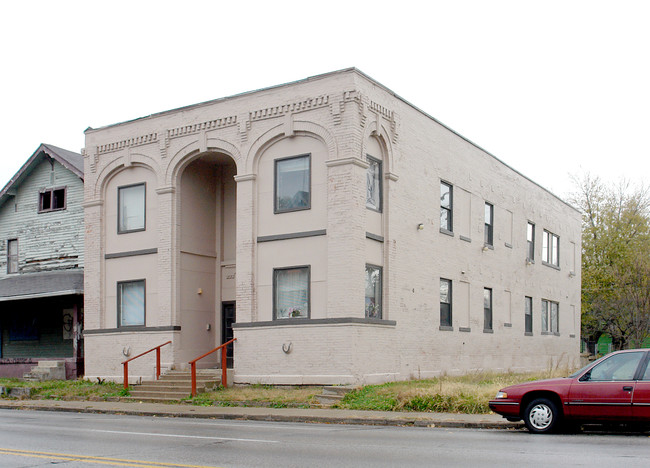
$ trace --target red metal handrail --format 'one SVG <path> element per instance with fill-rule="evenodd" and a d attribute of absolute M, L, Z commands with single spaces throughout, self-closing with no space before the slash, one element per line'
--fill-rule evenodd
<path fill-rule="evenodd" d="M 191 369 L 191 392 L 192 396 L 197 396 L 196 385 L 196 362 L 205 357 L 220 349 L 222 350 L 222 385 L 227 388 L 227 360 L 226 347 L 230 344 L 237 340 L 237 338 L 233 338 L 233 339 L 226 342 L 206 353 L 189 362 Z"/>
<path fill-rule="evenodd" d="M 160 376 L 161 371 L 160 350 L 161 347 L 173 342 L 170 340 L 158 346 L 153 348 L 123 362 L 121 363 L 124 367 L 124 389 L 128 389 L 128 363 L 133 360 L 138 358 L 155 350 L 156 350 L 156 380 L 158 380 Z"/>

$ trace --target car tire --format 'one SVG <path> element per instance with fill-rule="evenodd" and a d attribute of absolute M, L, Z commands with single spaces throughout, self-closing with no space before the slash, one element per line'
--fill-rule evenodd
<path fill-rule="evenodd" d="M 531 401 L 527 406 L 524 413 L 524 421 L 526 426 L 531 433 L 541 434 L 554 432 L 555 429 L 560 426 L 560 422 L 561 416 L 555 403 L 547 398 L 538 398 Z"/>

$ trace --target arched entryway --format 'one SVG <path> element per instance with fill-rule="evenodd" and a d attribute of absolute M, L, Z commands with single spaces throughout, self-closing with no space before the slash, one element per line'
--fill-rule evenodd
<path fill-rule="evenodd" d="M 179 254 L 178 283 L 179 287 L 178 306 L 181 329 L 180 358 L 183 363 L 199 356 L 219 345 L 232 335 L 232 324 L 235 319 L 236 204 L 236 164 L 230 156 L 215 152 L 206 152 L 195 157 L 184 168 L 179 178 L 179 214 L 178 218 Z M 200 361 L 200 367 L 215 367 L 219 358 L 216 353 Z"/>

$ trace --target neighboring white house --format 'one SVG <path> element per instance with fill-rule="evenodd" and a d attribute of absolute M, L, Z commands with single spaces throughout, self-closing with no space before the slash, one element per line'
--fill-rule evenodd
<path fill-rule="evenodd" d="M 579 213 L 557 197 L 356 69 L 347 69 L 291 83 L 155 114 L 144 118 L 86 131 L 85 164 L 85 220 L 86 224 L 85 311 L 86 376 L 121 380 L 121 361 L 171 339 L 172 345 L 162 348 L 164 366 L 180 368 L 234 335 L 234 380 L 239 383 L 310 384 L 363 383 L 418 378 L 483 369 L 518 370 L 577 364 L 579 351 L 581 223 Z M 132 376 L 151 377 L 154 360 L 145 358 L 131 363 Z M 202 365 L 216 366 L 216 356 Z"/>
<path fill-rule="evenodd" d="M 83 343 L 81 334 L 83 319 L 83 264 L 84 256 L 83 159 L 81 155 L 50 145 L 42 144 L 0 192 L 0 377 L 21 377 L 41 360 L 64 360 L 67 378 L 75 378 L 83 373 Z"/>

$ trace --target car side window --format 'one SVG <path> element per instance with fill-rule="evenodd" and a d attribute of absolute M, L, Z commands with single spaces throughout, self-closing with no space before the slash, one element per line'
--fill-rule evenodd
<path fill-rule="evenodd" d="M 594 366 L 586 376 L 588 381 L 624 381 L 633 380 L 637 368 L 644 355 L 644 352 L 633 352 L 631 353 L 624 353 L 615 355 Z"/>

